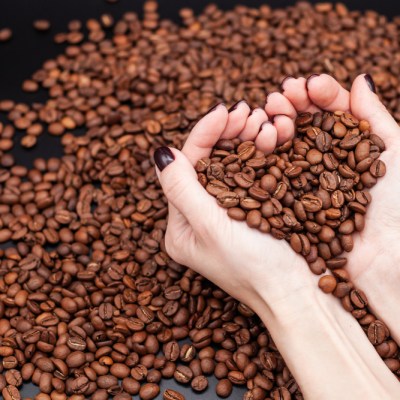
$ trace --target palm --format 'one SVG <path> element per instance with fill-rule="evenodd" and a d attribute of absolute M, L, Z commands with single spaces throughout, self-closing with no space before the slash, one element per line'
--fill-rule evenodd
<path fill-rule="evenodd" d="M 400 238 L 400 210 L 397 205 L 397 201 L 400 197 L 400 179 L 398 173 L 400 169 L 400 159 L 396 151 L 388 150 L 382 154 L 381 158 L 385 163 L 387 167 L 387 173 L 370 192 L 372 196 L 372 201 L 367 210 L 365 229 L 360 233 L 354 235 L 354 250 L 348 255 L 348 268 L 350 273 L 354 276 L 358 276 L 370 268 L 384 268 L 387 264 L 385 258 L 393 254 L 388 254 L 387 249 L 390 248 L 396 251 Z"/>

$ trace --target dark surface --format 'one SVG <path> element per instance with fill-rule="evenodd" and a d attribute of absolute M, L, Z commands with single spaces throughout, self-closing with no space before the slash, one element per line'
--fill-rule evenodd
<path fill-rule="evenodd" d="M 23 93 L 21 87 L 22 81 L 28 78 L 45 60 L 55 56 L 63 51 L 64 46 L 53 44 L 53 35 L 58 32 L 64 32 L 69 21 L 73 19 L 85 20 L 98 17 L 104 13 L 111 13 L 116 19 L 127 11 L 135 11 L 141 13 L 143 0 L 121 0 L 115 4 L 110 4 L 103 0 L 70 0 L 61 2 L 60 0 L 14 0 L 10 1 L 2 0 L 0 8 L 0 29 L 7 27 L 11 28 L 13 32 L 13 37 L 8 43 L 0 43 L 0 99 L 6 98 L 26 102 L 42 101 L 46 98 L 45 93 L 27 94 Z M 47 135 L 40 135 L 38 144 L 33 150 L 27 151 L 17 145 L 14 152 L 18 163 L 30 166 L 33 159 L 39 157 L 48 158 L 52 156 L 58 156 L 62 154 L 58 138 Z M 354 0 L 345 2 L 350 9 L 372 9 L 389 17 L 400 15 L 400 2 L 378 1 L 358 1 Z M 178 8 L 191 6 L 198 14 L 208 2 L 204 1 L 159 0 L 161 16 L 179 22 Z M 271 0 L 267 2 L 258 0 L 217 0 L 213 2 L 225 9 L 233 8 L 236 4 L 245 4 L 249 6 L 256 6 L 266 3 L 273 7 L 283 7 L 295 3 L 289 0 Z M 212 385 L 204 394 L 196 395 L 187 387 L 178 386 L 171 380 L 162 382 L 162 389 L 174 388 L 184 393 L 187 399 L 198 399 L 209 400 L 217 398 Z M 51 30 L 45 33 L 39 33 L 33 29 L 32 24 L 34 19 L 50 19 L 52 25 Z M 23 387 L 23 398 L 36 395 L 38 388 L 30 384 Z M 235 389 L 230 399 L 238 400 L 242 398 L 243 389 Z M 162 394 L 157 398 L 162 399 Z M 17 139 L 22 136 L 18 134 Z"/>

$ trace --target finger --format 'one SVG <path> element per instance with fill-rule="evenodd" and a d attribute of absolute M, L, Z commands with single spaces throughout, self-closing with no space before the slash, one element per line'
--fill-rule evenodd
<path fill-rule="evenodd" d="M 296 110 L 290 101 L 282 94 L 278 92 L 272 92 L 267 97 L 267 101 L 265 106 L 265 110 L 269 117 L 270 118 L 278 114 L 286 115 L 293 119 L 296 118 L 297 113 Z"/>
<path fill-rule="evenodd" d="M 282 82 L 281 86 L 282 94 L 290 101 L 292 105 L 298 113 L 303 112 L 315 112 L 320 111 L 318 107 L 315 106 L 309 98 L 306 86 L 306 79 L 302 77 L 298 78 L 288 77 Z"/>
<path fill-rule="evenodd" d="M 221 136 L 228 122 L 228 112 L 224 104 L 221 103 L 214 107 L 195 125 L 185 143 L 183 147 L 182 151 L 192 164 L 195 165 L 198 160 L 204 157 L 208 157 L 210 154 L 212 149 Z"/>
<path fill-rule="evenodd" d="M 273 120 L 273 124 L 275 127 L 277 131 L 277 145 L 280 145 L 293 138 L 295 133 L 295 127 L 294 122 L 292 119 L 285 115 L 276 115 Z"/>
<path fill-rule="evenodd" d="M 346 111 L 350 109 L 350 93 L 345 89 L 331 76 L 326 74 L 320 75 L 313 75 L 309 77 L 306 83 L 306 86 L 310 100 L 318 107 L 324 110 L 331 111 Z"/>
<path fill-rule="evenodd" d="M 269 121 L 262 124 L 259 132 L 255 140 L 256 147 L 267 154 L 272 153 L 276 147 L 277 143 L 277 139 L 278 133 L 276 127 Z"/>
<path fill-rule="evenodd" d="M 228 122 L 223 133 L 222 132 L 221 138 L 227 139 L 231 139 L 237 137 L 240 132 L 242 131 L 245 126 L 247 118 L 250 113 L 250 108 L 247 103 L 243 100 L 233 106 L 230 110 L 229 115 Z"/>
<path fill-rule="evenodd" d="M 245 126 L 241 132 L 240 131 L 239 138 L 243 141 L 251 140 L 254 141 L 259 131 L 260 127 L 263 122 L 268 121 L 268 117 L 265 111 L 260 108 L 256 108 L 247 119 Z"/>
<path fill-rule="evenodd" d="M 358 119 L 365 119 L 370 123 L 372 132 L 380 136 L 388 147 L 394 145 L 398 146 L 400 139 L 400 129 L 398 125 L 375 93 L 375 86 L 370 75 L 360 75 L 354 81 L 351 89 L 350 98 L 350 102 L 351 110 Z"/>
<path fill-rule="evenodd" d="M 176 149 L 170 149 L 167 147 L 161 147 L 154 152 L 154 159 L 157 166 L 156 171 L 164 193 L 168 200 L 186 219 L 193 228 L 197 226 L 204 226 L 205 221 L 204 215 L 208 213 L 199 212 L 199 210 L 211 210 L 215 205 L 215 200 L 206 192 L 197 179 L 197 175 L 192 165 L 188 159 L 183 153 Z"/>

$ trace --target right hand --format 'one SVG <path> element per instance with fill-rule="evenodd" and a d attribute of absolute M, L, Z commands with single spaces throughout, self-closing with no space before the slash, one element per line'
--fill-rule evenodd
<path fill-rule="evenodd" d="M 367 120 L 370 124 L 372 133 L 379 135 L 385 143 L 386 147 L 380 158 L 386 164 L 387 172 L 370 191 L 373 199 L 367 210 L 364 231 L 354 234 L 354 250 L 346 255 L 348 259 L 347 269 L 355 285 L 364 290 L 373 309 L 389 327 L 395 339 L 400 343 L 400 318 L 395 304 L 400 304 L 400 295 L 397 288 L 400 283 L 400 209 L 398 203 L 400 196 L 400 128 L 373 91 L 374 85 L 369 76 L 361 75 L 354 81 L 350 93 L 346 90 L 331 76 L 323 74 L 319 76 L 313 76 L 307 81 L 303 78 L 288 78 L 283 83 L 283 94 L 273 93 L 267 98 L 266 111 L 270 117 L 275 116 L 275 123 L 278 133 L 278 143 L 286 140 L 294 135 L 294 119 L 299 112 L 314 112 L 322 110 L 333 111 L 340 110 L 349 111 L 360 120 Z"/>

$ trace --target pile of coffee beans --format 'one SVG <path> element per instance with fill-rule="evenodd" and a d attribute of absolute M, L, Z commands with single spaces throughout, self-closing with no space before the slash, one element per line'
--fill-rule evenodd
<path fill-rule="evenodd" d="M 333 274 L 320 277 L 319 286 L 325 293 L 332 293 L 340 299 L 345 309 L 353 314 L 368 334 L 371 344 L 380 345 L 389 334 L 388 329 L 369 312 L 366 295 L 349 281 L 349 275 L 344 268 L 347 260 L 342 254 L 353 249 L 353 233 L 363 231 L 367 207 L 372 200 L 368 189 L 374 186 L 379 178 L 385 175 L 385 163 L 378 158 L 386 146 L 380 137 L 370 132 L 368 121 L 359 121 L 349 113 L 339 111 L 334 113 L 324 112 L 300 114 L 296 119 L 296 137 L 277 147 L 273 154 L 266 155 L 257 149 L 253 141 L 242 142 L 238 139 L 218 141 L 210 157 L 200 159 L 196 165 L 199 180 L 208 193 L 216 197 L 218 204 L 227 210 L 227 214 L 233 219 L 246 222 L 248 226 L 273 235 L 277 239 L 286 239 L 295 252 L 304 256 L 312 272 L 317 275 L 324 274 L 328 267 Z M 377 340 L 376 325 L 382 326 L 382 337 Z"/>
<path fill-rule="evenodd" d="M 228 215 L 235 220 L 246 221 L 249 227 L 271 234 L 278 239 L 286 239 L 296 253 L 302 254 L 306 259 L 312 272 L 319 275 L 328 269 L 335 270 L 345 267 L 347 260 L 342 254 L 353 249 L 352 233 L 362 231 L 365 224 L 364 216 L 371 199 L 368 189 L 374 186 L 379 178 L 385 175 L 386 169 L 384 162 L 378 159 L 385 146 L 380 137 L 370 133 L 369 122 L 359 121 L 351 114 L 340 111 L 334 113 L 302 113 L 296 119 L 296 137 L 277 147 L 273 154 L 266 155 L 256 150 L 255 142 L 223 139 L 218 142 L 210 157 L 199 160 L 196 166 L 199 181 L 211 195 L 215 196 L 220 206 L 228 209 Z M 336 287 L 329 278 L 324 278 L 323 290 L 332 292 Z"/>
<path fill-rule="evenodd" d="M 286 9 L 236 7 L 227 13 L 210 4 L 199 17 L 188 8 L 181 11 L 183 27 L 160 18 L 155 1 L 145 2 L 143 20 L 130 11 L 117 21 L 107 13 L 98 20 L 70 21 L 67 32 L 56 33 L 54 40 L 67 46 L 61 55 L 48 60 L 22 86 L 33 97 L 30 104 L 3 99 L 0 106 L 10 123 L 0 125 L 0 341 L 0 389 L 5 400 L 18 400 L 23 382 L 33 381 L 40 389 L 37 400 L 127 399 L 137 395 L 148 400 L 159 395 L 161 379 L 173 379 L 200 392 L 206 389 L 212 374 L 220 381 L 215 389 L 219 397 L 229 397 L 234 385 L 248 389 L 243 399 L 303 399 L 302 394 L 264 325 L 252 311 L 191 270 L 168 258 L 163 240 L 167 222 L 167 203 L 157 180 L 152 159 L 155 148 L 165 145 L 181 148 L 192 126 L 210 106 L 221 100 L 230 105 L 244 97 L 253 107 L 264 105 L 266 90 L 275 90 L 285 76 L 329 72 L 348 86 L 357 73 L 370 71 L 385 102 L 398 118 L 398 65 L 397 17 L 391 22 L 373 12 L 348 11 L 344 5 L 299 3 Z M 398 346 L 388 335 L 386 326 L 356 304 L 364 295 L 354 292 L 342 268 L 334 270 L 336 283 L 370 322 L 364 325 L 370 332 L 369 338 L 392 371 L 399 372 Z M 17 163 L 11 151 L 17 139 L 26 149 L 36 145 L 38 137 L 45 133 L 60 137 L 64 155 L 60 158 L 36 159 L 31 168 Z M 181 394 L 170 388 L 163 393 L 164 399 L 185 399 Z M 35 92 L 46 89 L 49 98 L 43 103 L 34 100 Z M 379 146 L 376 142 L 368 148 L 372 158 Z M 320 282 L 327 292 L 331 281 Z"/>

